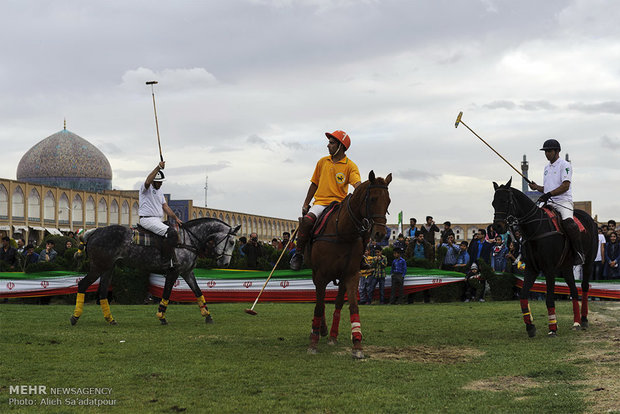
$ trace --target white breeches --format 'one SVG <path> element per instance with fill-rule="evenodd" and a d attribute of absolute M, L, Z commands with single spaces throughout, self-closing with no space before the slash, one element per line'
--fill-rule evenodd
<path fill-rule="evenodd" d="M 139 224 L 143 227 L 153 232 L 158 235 L 163 236 L 168 232 L 168 226 L 162 222 L 161 218 L 157 217 L 144 217 L 140 219 Z"/>
<path fill-rule="evenodd" d="M 328 206 L 319 205 L 315 204 L 310 208 L 309 213 L 315 214 L 313 215 L 318 218 L 325 209 Z"/>

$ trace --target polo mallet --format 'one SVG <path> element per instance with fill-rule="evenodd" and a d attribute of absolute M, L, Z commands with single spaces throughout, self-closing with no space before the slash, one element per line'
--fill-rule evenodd
<path fill-rule="evenodd" d="M 284 254 L 284 253 L 288 251 L 287 247 L 289 243 L 294 241 L 298 231 L 299 227 L 298 226 L 287 245 L 283 246 L 283 250 L 281 254 L 275 264 L 272 270 L 263 286 L 258 295 L 251 308 L 249 309 L 244 309 L 245 313 L 252 315 L 257 315 L 257 313 L 254 309 L 259 299 L 278 265 Z"/>
<path fill-rule="evenodd" d="M 154 111 L 157 135 L 159 151 L 160 155 L 160 159 L 161 161 L 165 160 L 163 158 L 161 146 L 159 130 L 158 125 L 158 121 L 156 109 L 154 90 L 153 85 L 158 84 L 158 81 L 147 81 L 146 84 L 151 86 Z"/>
<path fill-rule="evenodd" d="M 468 129 L 485 144 L 494 152 L 525 180 L 528 184 L 532 182 L 526 177 L 509 162 L 490 145 L 467 125 L 467 124 L 463 122 L 461 118 L 462 118 L 463 112 L 461 111 L 458 115 L 455 124 L 455 128 L 457 128 L 459 124 L 462 124 Z"/>

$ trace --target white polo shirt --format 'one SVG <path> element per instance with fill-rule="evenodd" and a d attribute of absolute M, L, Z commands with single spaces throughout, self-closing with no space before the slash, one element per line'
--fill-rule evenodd
<path fill-rule="evenodd" d="M 140 217 L 164 217 L 163 204 L 166 202 L 163 191 L 155 189 L 151 184 L 147 190 L 144 185 L 146 184 L 142 183 L 139 193 L 139 211 L 138 213 Z"/>
<path fill-rule="evenodd" d="M 551 197 L 555 201 L 567 201 L 572 203 L 572 164 L 562 158 L 558 158 L 554 163 L 550 163 L 546 165 L 544 171 L 543 187 L 545 193 L 549 192 L 557 188 L 565 181 L 571 182 L 569 188 L 565 193 Z"/>

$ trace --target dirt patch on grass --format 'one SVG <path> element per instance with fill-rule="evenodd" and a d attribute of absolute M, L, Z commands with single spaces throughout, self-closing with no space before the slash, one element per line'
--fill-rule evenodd
<path fill-rule="evenodd" d="M 577 363 L 585 370 L 587 378 L 576 383 L 586 386 L 586 400 L 591 404 L 588 411 L 593 413 L 610 412 L 620 413 L 620 378 L 618 374 L 620 370 L 620 302 L 609 302 L 597 306 L 597 310 L 589 313 L 590 328 L 584 332 L 584 336 L 580 341 L 583 346 L 579 350 L 573 359 Z"/>
<path fill-rule="evenodd" d="M 521 390 L 527 388 L 531 388 L 539 386 L 537 382 L 528 377 L 522 376 L 504 376 L 485 379 L 474 381 L 464 386 L 463 389 L 471 391 L 491 391 L 495 392 Z"/>
<path fill-rule="evenodd" d="M 484 352 L 477 349 L 471 348 L 443 347 L 433 347 L 421 345 L 420 346 L 398 347 L 364 346 L 364 352 L 367 358 L 385 360 L 400 360 L 416 362 L 448 364 L 467 362 L 476 357 L 484 355 Z"/>

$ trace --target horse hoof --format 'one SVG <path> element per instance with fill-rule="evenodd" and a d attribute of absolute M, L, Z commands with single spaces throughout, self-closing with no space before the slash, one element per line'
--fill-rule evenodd
<path fill-rule="evenodd" d="M 318 351 L 317 350 L 316 348 L 310 347 L 307 349 L 307 353 L 312 355 L 316 355 Z"/>
<path fill-rule="evenodd" d="M 327 340 L 327 344 L 331 346 L 333 346 L 337 345 L 337 339 L 332 337 L 331 337 Z"/>
<path fill-rule="evenodd" d="M 555 331 L 549 331 L 548 333 L 548 337 L 557 337 L 557 332 Z"/>
<path fill-rule="evenodd" d="M 355 359 L 363 359 L 364 357 L 363 351 L 360 349 L 353 349 L 352 352 L 352 357 Z"/>
<path fill-rule="evenodd" d="M 572 327 L 573 330 L 581 330 L 582 328 L 581 324 L 577 322 L 575 322 Z"/>
<path fill-rule="evenodd" d="M 116 320 L 112 320 L 108 322 L 110 323 L 108 324 L 113 325 L 118 325 L 117 321 Z"/>
<path fill-rule="evenodd" d="M 165 319 L 160 319 L 160 324 L 163 325 L 168 325 L 168 323 L 166 319 L 164 318 Z"/>
<path fill-rule="evenodd" d="M 582 329 L 585 329 L 589 327 L 589 323 L 587 319 L 588 318 L 583 318 L 582 317 L 581 322 Z"/>
<path fill-rule="evenodd" d="M 536 333 L 536 327 L 533 325 L 528 325 L 526 328 L 528 335 L 531 339 L 531 337 L 535 337 Z"/>
<path fill-rule="evenodd" d="M 205 323 L 208 324 L 212 324 L 214 323 L 213 319 L 211 315 L 207 315 L 205 318 Z"/>
<path fill-rule="evenodd" d="M 70 321 L 72 326 L 76 325 L 79 319 L 79 317 L 71 316 Z"/>

